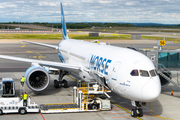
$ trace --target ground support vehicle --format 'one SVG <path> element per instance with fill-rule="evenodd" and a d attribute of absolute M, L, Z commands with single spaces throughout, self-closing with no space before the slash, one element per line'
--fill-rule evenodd
<path fill-rule="evenodd" d="M 11 78 L 2 78 L 2 80 L 0 80 L 0 94 L 4 97 L 8 97 L 15 96 L 15 84 L 13 79 Z"/>
<path fill-rule="evenodd" d="M 103 87 L 104 86 L 97 85 L 97 83 L 95 83 L 92 87 L 87 83 L 85 84 L 88 84 L 81 87 L 74 87 L 73 90 L 73 103 L 65 103 L 47 104 L 41 104 L 40 107 L 41 113 L 57 113 L 74 112 L 82 112 L 106 110 L 111 110 L 111 104 L 109 99 L 106 99 L 108 98 L 103 96 L 107 95 L 109 97 L 107 94 L 107 92 L 111 92 Z"/>
<path fill-rule="evenodd" d="M 27 99 L 27 106 L 24 106 L 23 104 L 23 100 L 19 100 L 21 99 L 18 97 L 14 97 L 12 98 L 0 98 L 0 115 L 2 115 L 4 113 L 19 113 L 23 115 L 24 114 L 32 112 L 39 112 L 39 108 L 37 104 L 33 103 L 30 103 L 30 98 Z"/>

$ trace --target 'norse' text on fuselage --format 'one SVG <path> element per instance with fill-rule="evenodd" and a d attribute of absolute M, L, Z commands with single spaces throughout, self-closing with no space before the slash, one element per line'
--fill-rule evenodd
<path fill-rule="evenodd" d="M 112 60 L 98 56 L 94 55 L 92 55 L 90 60 L 89 65 L 90 69 L 93 69 L 106 75 L 108 75 L 108 72 L 106 70 L 108 69 L 109 65 L 110 62 L 111 64 Z"/>

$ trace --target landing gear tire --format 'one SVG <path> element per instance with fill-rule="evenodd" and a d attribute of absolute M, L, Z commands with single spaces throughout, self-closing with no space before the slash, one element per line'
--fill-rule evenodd
<path fill-rule="evenodd" d="M 0 108 L 0 115 L 3 115 L 3 112 Z"/>
<path fill-rule="evenodd" d="M 143 115 L 143 110 L 140 108 L 138 108 L 138 113 L 139 111 L 138 116 L 138 117 L 142 117 Z"/>
<path fill-rule="evenodd" d="M 19 111 L 20 114 L 22 115 L 26 114 L 26 110 L 23 108 L 22 107 Z"/>
<path fill-rule="evenodd" d="M 68 82 L 65 80 L 63 80 L 64 88 L 68 88 Z"/>
<path fill-rule="evenodd" d="M 95 104 L 92 104 L 88 105 L 88 108 L 92 110 L 97 110 L 98 108 L 99 107 Z"/>
<path fill-rule="evenodd" d="M 59 88 L 59 82 L 56 80 L 54 80 L 54 86 L 55 88 Z"/>
<path fill-rule="evenodd" d="M 137 113 L 136 109 L 132 109 L 131 114 L 132 117 L 137 117 Z"/>
<path fill-rule="evenodd" d="M 97 105 L 92 105 L 92 109 L 94 110 L 98 109 Z"/>

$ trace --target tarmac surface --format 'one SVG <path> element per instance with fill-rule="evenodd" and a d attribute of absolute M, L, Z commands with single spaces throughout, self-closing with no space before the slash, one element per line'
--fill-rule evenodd
<path fill-rule="evenodd" d="M 169 86 L 162 88 L 162 92 L 157 101 L 149 103 L 145 106 L 142 107 L 144 112 L 144 116 L 140 118 L 132 118 L 129 112 L 130 112 L 133 107 L 131 105 L 131 101 L 113 93 L 110 93 L 112 103 L 112 110 L 110 111 L 91 112 L 77 113 L 50 114 L 46 114 L 34 113 L 24 115 L 16 114 L 5 114 L 0 117 L 0 119 L 13 120 L 11 119 L 25 120 L 23 119 L 30 120 L 44 120 L 42 119 L 50 120 L 48 119 L 55 120 L 85 120 L 83 119 L 90 120 L 115 120 L 120 119 L 125 120 L 123 119 L 133 120 L 137 119 L 142 120 L 170 120 L 174 119 L 175 120 L 179 120 L 180 118 L 179 110 L 180 106 L 180 90 L 176 88 L 171 84 L 167 85 Z M 35 45 L 15 42 L 13 43 L 3 42 L 5 43 L 0 43 L 0 54 L 8 55 L 41 60 L 59 61 L 58 54 L 57 56 L 57 51 L 53 49 Z M 77 86 L 76 79 L 77 78 L 65 76 L 65 78 L 68 82 L 70 88 L 63 88 L 55 89 L 53 86 L 53 79 L 57 79 L 58 75 L 50 75 L 51 80 L 49 85 L 45 91 L 39 92 L 34 92 L 25 86 L 25 91 L 31 94 L 31 102 L 34 102 L 38 104 L 59 103 L 72 103 L 72 96 L 73 86 Z M 18 97 L 21 93 L 19 92 L 20 86 L 20 78 L 25 72 L 28 67 L 30 67 L 30 63 L 26 63 L 8 60 L 0 59 L 0 79 L 4 77 L 11 77 L 15 80 L 16 88 L 16 94 Z M 157 41 L 142 41 L 142 44 L 139 40 L 135 43 L 129 41 L 122 43 L 120 42 L 115 44 L 111 42 L 111 45 L 127 47 L 125 46 L 136 46 L 142 48 L 146 47 L 150 48 L 157 45 Z M 55 45 L 60 41 L 51 42 L 46 40 L 46 43 L 54 44 Z M 175 44 L 169 43 L 169 46 L 179 47 L 179 44 Z M 175 91 L 172 97 L 171 95 L 171 90 Z M 174 77 L 176 80 L 176 73 L 174 73 Z"/>

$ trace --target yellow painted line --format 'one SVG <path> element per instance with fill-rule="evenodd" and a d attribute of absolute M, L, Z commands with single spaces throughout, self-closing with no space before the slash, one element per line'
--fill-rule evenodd
<path fill-rule="evenodd" d="M 25 47 L 25 45 L 24 45 L 20 47 Z"/>
<path fill-rule="evenodd" d="M 38 56 L 38 59 L 41 60 L 43 60 L 40 58 L 47 58 L 44 56 Z"/>
<path fill-rule="evenodd" d="M 19 44 L 20 43 L 23 45 L 20 47 L 25 47 L 27 45 L 22 44 L 19 40 Z"/>
<path fill-rule="evenodd" d="M 143 48 L 143 50 L 154 50 L 154 48 Z"/>
<path fill-rule="evenodd" d="M 37 52 L 34 52 L 37 54 L 41 56 L 43 56 L 43 55 Z"/>
<path fill-rule="evenodd" d="M 42 60 L 42 58 L 46 58 L 46 56 L 44 56 L 37 52 L 34 52 L 40 56 L 38 56 L 39 60 Z"/>
<path fill-rule="evenodd" d="M 39 55 L 38 57 L 36 56 L 29 56 L 29 58 L 39 58 L 37 59 L 42 60 L 42 58 L 46 58 L 46 56 L 44 56 L 41 54 L 37 52 L 29 51 L 25 51 L 28 53 L 35 53 Z"/>
<path fill-rule="evenodd" d="M 34 53 L 31 51 L 26 51 L 26 52 L 30 53 Z"/>
<path fill-rule="evenodd" d="M 157 117 L 163 120 L 174 120 L 174 119 L 163 117 L 160 116 L 156 114 L 152 108 L 150 101 L 149 103 L 149 109 L 152 116 Z M 151 112 L 152 110 L 153 112 L 153 113 Z M 154 113 L 154 115 L 152 114 Z"/>
<path fill-rule="evenodd" d="M 77 80 L 68 75 L 65 75 L 68 77 L 77 82 Z"/>
<path fill-rule="evenodd" d="M 117 104 L 112 101 L 110 102 L 112 103 L 123 110 L 130 114 L 132 113 L 130 112 L 124 108 Z M 137 119 L 142 120 L 140 117 L 137 117 Z"/>

